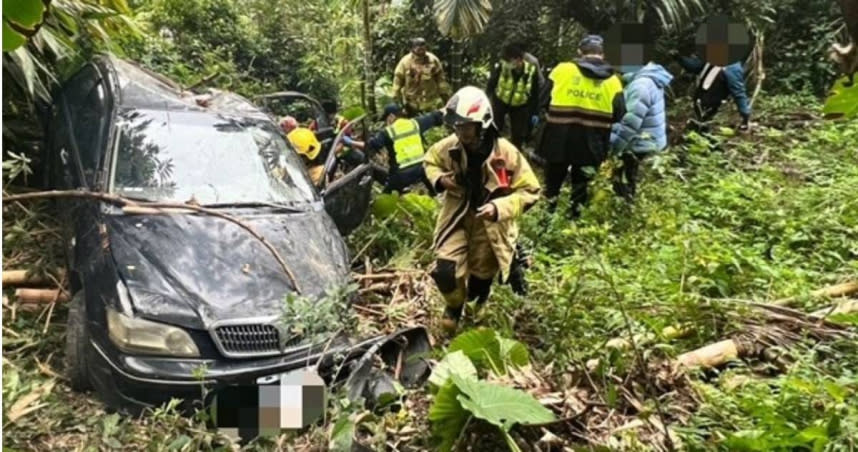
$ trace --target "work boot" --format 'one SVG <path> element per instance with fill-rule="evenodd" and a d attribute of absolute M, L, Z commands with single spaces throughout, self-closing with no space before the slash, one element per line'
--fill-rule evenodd
<path fill-rule="evenodd" d="M 443 317 L 441 321 L 441 326 L 446 335 L 452 335 L 456 332 L 458 325 L 464 306 L 460 306 L 456 308 L 453 308 L 448 306 L 445 310 Z"/>

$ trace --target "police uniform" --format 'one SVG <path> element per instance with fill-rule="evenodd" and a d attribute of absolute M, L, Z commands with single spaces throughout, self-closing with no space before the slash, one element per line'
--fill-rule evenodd
<path fill-rule="evenodd" d="M 597 170 L 606 157 L 610 144 L 610 133 L 612 124 L 621 118 L 624 110 L 621 80 L 604 60 L 596 58 L 584 58 L 573 62 L 560 63 L 550 73 L 548 82 L 551 86 L 550 102 L 539 152 L 546 161 L 546 194 L 552 207 L 556 204 L 556 199 L 564 181 L 571 173 L 572 193 L 571 206 L 573 215 L 577 215 L 579 207 L 588 201 L 587 186 L 592 174 L 587 168 Z"/>

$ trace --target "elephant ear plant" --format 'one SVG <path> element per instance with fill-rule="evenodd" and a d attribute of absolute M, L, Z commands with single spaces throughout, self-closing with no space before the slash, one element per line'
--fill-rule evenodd
<path fill-rule="evenodd" d="M 451 342 L 448 352 L 433 370 L 429 380 L 434 396 L 434 400 L 429 412 L 429 419 L 432 423 L 434 437 L 438 440 L 440 451 L 452 451 L 472 421 L 488 423 L 497 427 L 511 451 L 520 450 L 509 433 L 514 425 L 534 425 L 547 423 L 555 420 L 554 414 L 526 392 L 487 381 L 481 375 L 488 378 L 506 375 L 511 370 L 529 366 L 529 354 L 524 345 L 517 341 L 501 337 L 493 329 L 482 328 L 464 332 Z"/>

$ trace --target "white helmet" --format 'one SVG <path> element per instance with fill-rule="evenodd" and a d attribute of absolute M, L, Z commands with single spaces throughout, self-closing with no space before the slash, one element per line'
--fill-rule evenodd
<path fill-rule="evenodd" d="M 448 101 L 445 108 L 446 112 L 444 118 L 446 123 L 451 126 L 464 123 L 473 122 L 480 123 L 483 130 L 487 129 L 493 125 L 493 113 L 490 101 L 488 97 L 482 89 L 472 86 L 467 86 L 458 90 Z"/>

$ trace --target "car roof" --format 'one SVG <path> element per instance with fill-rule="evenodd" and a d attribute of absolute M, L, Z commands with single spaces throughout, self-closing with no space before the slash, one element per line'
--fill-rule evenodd
<path fill-rule="evenodd" d="M 134 63 L 111 54 L 104 54 L 99 59 L 101 63 L 108 67 L 115 76 L 113 87 L 119 108 L 126 109 L 175 110 L 206 112 L 270 121 L 270 117 L 247 99 L 235 93 L 214 89 L 202 94 L 198 94 L 184 89 L 180 85 L 166 77 L 144 68 Z M 196 100 L 204 96 L 208 103 L 205 107 L 198 104 Z"/>

